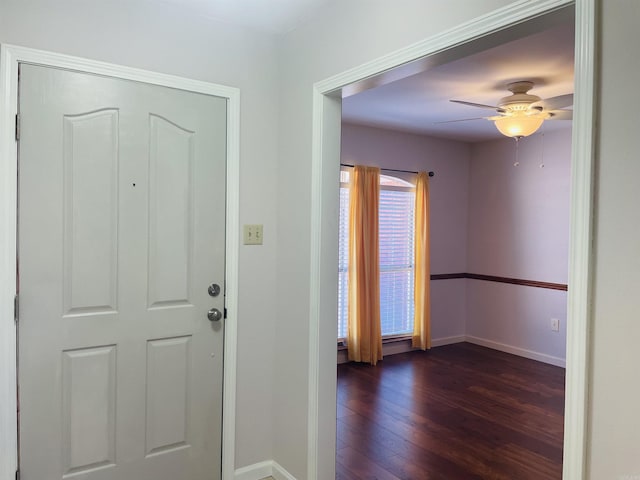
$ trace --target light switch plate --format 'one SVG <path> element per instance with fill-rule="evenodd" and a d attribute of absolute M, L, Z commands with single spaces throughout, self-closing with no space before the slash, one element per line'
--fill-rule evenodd
<path fill-rule="evenodd" d="M 263 224 L 245 224 L 243 231 L 243 243 L 246 245 L 263 245 Z"/>

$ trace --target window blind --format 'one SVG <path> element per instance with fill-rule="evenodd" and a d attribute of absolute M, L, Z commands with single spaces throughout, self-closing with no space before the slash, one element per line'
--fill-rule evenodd
<path fill-rule="evenodd" d="M 413 331 L 414 293 L 414 210 L 415 196 L 414 192 L 381 189 L 379 205 L 379 237 L 381 310 L 380 314 L 382 335 L 389 335 L 407 333 Z"/>
<path fill-rule="evenodd" d="M 415 192 L 400 179 L 395 185 L 389 185 L 391 177 L 385 176 L 381 184 L 379 204 L 379 238 L 381 317 L 382 336 L 404 334 L 412 332 L 414 311 L 414 227 Z M 339 238 L 338 320 L 338 338 L 345 338 L 347 333 L 348 283 L 349 188 L 343 183 L 340 189 Z M 343 171 L 342 182 L 349 181 Z M 397 186 L 401 181 L 403 186 Z"/>
<path fill-rule="evenodd" d="M 338 338 L 346 338 L 347 332 L 347 322 L 348 268 L 349 225 L 349 191 L 348 187 L 340 187 L 339 232 L 339 258 L 338 299 Z"/>

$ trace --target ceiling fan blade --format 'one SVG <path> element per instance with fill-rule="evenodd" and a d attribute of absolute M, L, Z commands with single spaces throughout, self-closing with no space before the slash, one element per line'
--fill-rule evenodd
<path fill-rule="evenodd" d="M 481 104 L 463 101 L 455 100 L 450 100 L 450 102 L 466 105 L 475 107 L 488 109 L 495 110 L 499 110 L 499 107 Z"/>
<path fill-rule="evenodd" d="M 554 110 L 550 112 L 552 116 L 548 119 L 553 120 L 572 120 L 573 118 L 573 111 L 571 110 Z"/>
<path fill-rule="evenodd" d="M 441 124 L 455 123 L 468 121 L 477 120 L 483 120 L 487 118 L 488 117 L 475 117 L 477 118 L 472 118 L 462 119 L 443 121 L 435 122 L 433 123 L 434 125 Z"/>
<path fill-rule="evenodd" d="M 531 109 L 535 109 L 549 111 L 560 109 L 566 107 L 573 105 L 573 94 L 568 94 L 541 100 L 533 103 L 528 107 Z"/>

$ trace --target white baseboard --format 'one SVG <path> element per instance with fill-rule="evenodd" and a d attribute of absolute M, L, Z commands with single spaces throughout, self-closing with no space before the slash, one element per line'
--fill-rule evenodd
<path fill-rule="evenodd" d="M 234 480 L 261 480 L 268 477 L 272 477 L 276 480 L 296 480 L 296 478 L 288 472 L 283 467 L 273 460 L 261 462 L 238 469 L 235 471 Z"/>
<path fill-rule="evenodd" d="M 523 357 L 535 360 L 545 363 L 565 368 L 566 366 L 566 359 L 545 354 L 493 341 L 473 336 L 466 336 L 465 339 L 467 342 L 493 349 Z"/>
<path fill-rule="evenodd" d="M 431 344 L 433 348 L 453 344 L 467 342 L 530 359 L 561 367 L 566 368 L 566 359 L 557 357 L 513 346 L 478 337 L 463 335 L 454 336 L 432 339 Z M 383 345 L 383 352 L 384 356 L 413 351 L 409 341 Z M 338 364 L 344 363 L 348 362 L 346 349 L 338 351 Z M 251 480 L 253 477 L 246 479 Z"/>
<path fill-rule="evenodd" d="M 264 478 L 268 477 L 272 475 L 273 467 L 273 461 L 265 461 L 240 468 L 236 470 L 234 476 L 235 480 L 260 480 Z"/>
<path fill-rule="evenodd" d="M 275 461 L 272 461 L 272 477 L 276 480 L 295 480 L 297 479 Z"/>

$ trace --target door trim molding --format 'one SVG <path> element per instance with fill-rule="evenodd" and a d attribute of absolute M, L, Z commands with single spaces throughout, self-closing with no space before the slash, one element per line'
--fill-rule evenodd
<path fill-rule="evenodd" d="M 595 0 L 520 0 L 455 28 L 316 83 L 313 87 L 312 167 L 311 188 L 310 303 L 309 318 L 307 479 L 329 478 L 328 465 L 335 465 L 335 400 L 336 383 L 335 374 L 335 324 L 320 319 L 334 318 L 337 305 L 335 285 L 337 249 L 337 229 L 335 221 L 340 132 L 340 93 L 342 88 L 420 58 L 429 56 L 565 7 L 575 4 L 575 112 L 572 137 L 571 201 L 568 308 L 567 328 L 567 377 L 566 382 L 563 475 L 564 479 L 583 479 L 586 475 L 586 457 L 589 356 L 589 326 L 591 322 L 592 288 L 593 160 L 594 156 L 596 4 Z"/>
<path fill-rule="evenodd" d="M 13 480 L 17 464 L 16 369 L 16 328 L 13 320 L 14 296 L 16 290 L 17 176 L 17 146 L 14 136 L 14 126 L 18 96 L 18 63 L 27 63 L 68 69 L 221 97 L 227 99 L 226 215 L 226 302 L 227 315 L 224 340 L 224 358 L 222 438 L 222 480 L 234 479 L 235 463 L 235 435 L 238 289 L 239 227 L 239 152 L 240 130 L 240 91 L 236 88 L 87 59 L 11 45 L 2 44 L 0 48 L 0 285 L 0 372 L 0 480 Z"/>

